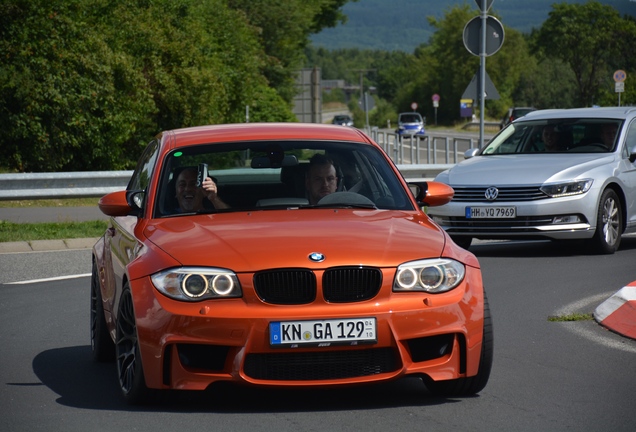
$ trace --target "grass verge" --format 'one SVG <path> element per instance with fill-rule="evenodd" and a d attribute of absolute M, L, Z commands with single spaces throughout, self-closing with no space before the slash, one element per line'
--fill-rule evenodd
<path fill-rule="evenodd" d="M 68 239 L 73 238 L 96 238 L 102 236 L 108 225 L 108 221 L 98 221 L 74 222 L 48 223 L 16 223 L 5 221 L 0 221 L 0 242 L 9 242 L 39 240 Z"/>
<path fill-rule="evenodd" d="M 94 197 L 92 198 L 78 198 L 56 199 L 26 200 L 16 200 L 0 201 L 0 208 L 11 208 L 34 207 L 66 207 L 97 206 L 99 199 Z"/>
<path fill-rule="evenodd" d="M 573 314 L 557 316 L 549 316 L 547 321 L 554 322 L 566 322 L 585 321 L 594 320 L 593 314 L 589 313 L 573 313 Z"/>

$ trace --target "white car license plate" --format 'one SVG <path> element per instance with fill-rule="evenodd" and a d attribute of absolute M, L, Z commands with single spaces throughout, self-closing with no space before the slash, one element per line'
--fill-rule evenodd
<path fill-rule="evenodd" d="M 474 207 L 465 207 L 465 214 L 467 219 L 511 219 L 516 217 L 516 207 L 512 206 L 481 206 L 477 207 L 473 206 Z"/>
<path fill-rule="evenodd" d="M 311 345 L 320 346 L 327 346 L 340 344 L 355 345 L 362 343 L 377 343 L 376 326 L 376 318 L 353 318 L 351 319 L 332 319 L 328 320 L 271 322 L 269 325 L 271 346 L 279 347 L 299 345 L 307 346 Z"/>

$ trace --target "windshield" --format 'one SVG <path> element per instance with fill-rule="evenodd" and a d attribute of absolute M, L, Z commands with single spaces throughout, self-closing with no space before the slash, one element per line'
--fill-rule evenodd
<path fill-rule="evenodd" d="M 421 123 L 422 119 L 420 115 L 416 113 L 414 114 L 401 114 L 400 117 L 399 121 L 402 123 Z"/>
<path fill-rule="evenodd" d="M 528 121 L 519 121 L 511 124 L 503 130 L 482 150 L 481 155 L 508 154 L 548 153 L 594 153 L 615 151 L 618 132 L 622 124 L 622 120 L 581 118 L 569 118 Z"/>
<path fill-rule="evenodd" d="M 285 141 L 263 141 L 204 145 L 179 148 L 167 155 L 163 165 L 156 201 L 155 216 L 162 217 L 205 212 L 259 210 L 282 208 L 296 208 L 305 209 L 334 207 L 377 209 L 414 210 L 404 187 L 381 151 L 371 145 L 341 142 Z M 208 174 L 215 186 L 196 187 L 200 164 L 207 164 Z"/>

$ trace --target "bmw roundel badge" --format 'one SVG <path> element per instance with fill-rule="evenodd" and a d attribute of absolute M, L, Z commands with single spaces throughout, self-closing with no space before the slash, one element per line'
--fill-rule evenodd
<path fill-rule="evenodd" d="M 325 257 L 322 253 L 317 252 L 313 252 L 309 255 L 309 259 L 314 262 L 320 262 L 324 261 Z"/>

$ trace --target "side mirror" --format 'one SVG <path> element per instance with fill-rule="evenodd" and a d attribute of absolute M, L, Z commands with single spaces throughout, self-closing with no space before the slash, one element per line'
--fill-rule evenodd
<path fill-rule="evenodd" d="M 115 217 L 133 215 L 139 215 L 144 196 L 144 191 L 128 191 L 124 190 L 122 191 L 112 192 L 102 197 L 98 203 L 99 208 L 105 215 Z"/>
<path fill-rule="evenodd" d="M 632 164 L 633 163 L 636 161 L 636 146 L 635 146 L 630 150 L 629 159 Z"/>
<path fill-rule="evenodd" d="M 478 148 L 470 148 L 472 149 L 468 149 L 464 154 L 464 158 L 467 159 L 471 158 L 475 156 L 479 153 L 480 149 Z"/>
<path fill-rule="evenodd" d="M 416 193 L 414 193 L 418 205 L 431 207 L 444 205 L 451 201 L 454 195 L 454 190 L 449 186 L 443 183 L 432 181 L 428 182 L 418 182 L 410 183 L 408 186 L 415 187 Z"/>

